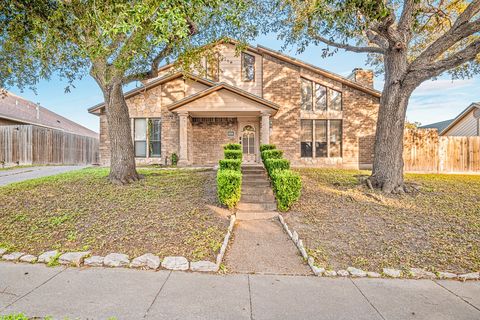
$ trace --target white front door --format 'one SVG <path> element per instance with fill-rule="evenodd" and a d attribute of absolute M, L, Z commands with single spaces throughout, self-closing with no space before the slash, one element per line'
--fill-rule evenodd
<path fill-rule="evenodd" d="M 254 127 L 250 125 L 245 125 L 242 130 L 241 141 L 243 153 L 243 162 L 246 163 L 255 163 L 256 161 L 256 151 L 255 153 L 256 145 L 256 134 L 255 129 Z"/>

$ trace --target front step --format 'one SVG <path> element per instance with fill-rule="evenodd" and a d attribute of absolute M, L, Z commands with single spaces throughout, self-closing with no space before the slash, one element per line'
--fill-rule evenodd
<path fill-rule="evenodd" d="M 236 219 L 239 220 L 264 220 L 273 218 L 278 217 L 278 213 L 274 211 L 258 211 L 254 212 L 250 211 L 246 211 L 238 210 L 236 213 Z"/>
<path fill-rule="evenodd" d="M 242 188 L 245 187 L 260 187 L 265 188 L 270 187 L 270 183 L 266 180 L 251 180 L 247 181 L 243 181 L 242 184 Z"/>
<path fill-rule="evenodd" d="M 242 180 L 245 182 L 268 182 L 268 181 L 265 176 L 253 175 L 243 175 Z"/>
<path fill-rule="evenodd" d="M 249 186 L 243 185 L 242 188 L 242 197 L 246 195 L 274 195 L 272 190 L 271 188 L 254 186 Z"/>
<path fill-rule="evenodd" d="M 243 201 L 248 203 L 257 202 L 255 203 L 271 202 L 275 202 L 275 198 L 272 193 L 254 193 L 252 194 L 242 194 L 241 199 Z"/>
<path fill-rule="evenodd" d="M 241 200 L 238 204 L 237 208 L 239 209 L 237 210 L 248 211 L 272 211 L 276 210 L 277 207 L 275 202 L 245 202 Z"/>

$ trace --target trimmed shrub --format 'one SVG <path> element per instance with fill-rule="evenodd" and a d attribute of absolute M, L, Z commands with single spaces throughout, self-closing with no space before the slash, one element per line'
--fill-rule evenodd
<path fill-rule="evenodd" d="M 225 144 L 223 147 L 224 150 L 241 150 L 241 145 L 237 143 L 227 143 L 229 144 Z"/>
<path fill-rule="evenodd" d="M 242 161 L 238 159 L 223 159 L 219 161 L 219 169 L 222 170 L 230 170 L 241 171 L 241 163 Z"/>
<path fill-rule="evenodd" d="M 242 151 L 240 150 L 224 150 L 224 158 L 227 159 L 236 159 L 241 160 L 242 158 Z"/>
<path fill-rule="evenodd" d="M 263 162 L 264 160 L 264 163 L 266 159 L 281 159 L 283 156 L 283 151 L 274 149 L 275 150 L 266 150 L 261 152 L 261 157 Z"/>
<path fill-rule="evenodd" d="M 240 171 L 230 170 L 217 170 L 217 193 L 219 201 L 223 204 L 228 206 L 231 209 L 235 207 L 240 200 L 241 194 L 242 175 Z"/>
<path fill-rule="evenodd" d="M 260 152 L 262 152 L 268 150 L 272 150 L 276 149 L 276 146 L 273 144 L 263 144 L 261 145 L 260 146 Z"/>
<path fill-rule="evenodd" d="M 286 159 L 266 159 L 264 163 L 267 170 L 270 176 L 272 174 L 273 170 L 286 170 L 290 169 L 290 162 Z"/>
<path fill-rule="evenodd" d="M 277 200 L 277 205 L 279 210 L 284 211 L 289 210 L 293 203 L 299 199 L 301 192 L 302 184 L 300 176 L 296 173 L 289 170 L 273 170 L 271 176 L 272 182 L 275 192 Z"/>

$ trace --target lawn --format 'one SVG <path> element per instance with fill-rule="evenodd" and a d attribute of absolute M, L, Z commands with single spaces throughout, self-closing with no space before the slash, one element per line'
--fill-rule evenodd
<path fill-rule="evenodd" d="M 448 271 L 460 273 L 480 270 L 480 175 L 407 174 L 406 178 L 409 183 L 417 186 L 417 192 L 401 195 L 384 195 L 379 192 L 370 190 L 359 181 L 358 176 L 370 173 L 365 171 L 330 169 L 297 169 L 302 176 L 303 186 L 302 195 L 299 201 L 286 216 L 287 221 L 303 240 L 310 254 L 315 257 L 317 265 L 337 270 L 352 266 L 371 271 L 381 271 L 382 267 L 405 268 L 418 267 L 436 271 Z"/>
<path fill-rule="evenodd" d="M 140 172 L 146 177 L 142 181 L 126 186 L 111 185 L 107 180 L 108 170 L 101 168 L 90 168 L 64 174 L 14 184 L 0 188 L 0 245 L 14 250 L 37 254 L 46 250 L 57 249 L 61 251 L 92 250 L 92 254 L 103 255 L 113 252 L 125 253 L 133 257 L 149 252 L 162 256 L 173 255 L 181 255 L 190 260 L 209 260 L 213 261 L 222 241 L 228 225 L 228 219 L 218 207 L 215 187 L 215 173 L 210 170 L 179 170 L 141 169 Z"/>

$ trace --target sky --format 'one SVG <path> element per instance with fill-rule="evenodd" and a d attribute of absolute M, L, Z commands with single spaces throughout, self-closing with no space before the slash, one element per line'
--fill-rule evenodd
<path fill-rule="evenodd" d="M 411 122 L 418 122 L 422 124 L 428 124 L 454 118 L 473 102 L 480 101 L 480 76 L 470 79 L 452 81 L 447 77 L 442 77 L 434 81 L 427 81 L 415 90 L 410 100 L 407 112 L 407 120 Z M 87 109 L 96 104 L 103 101 L 102 93 L 95 81 L 87 75 L 81 80 L 76 81 L 70 93 L 65 93 L 66 82 L 54 77 L 50 81 L 42 80 L 38 83 L 36 94 L 32 91 L 26 89 L 22 92 L 19 88 L 9 88 L 10 91 L 36 103 L 97 132 L 99 128 L 99 118 L 88 113 Z M 366 55 L 362 54 L 346 52 L 342 50 L 330 57 L 322 58 L 322 46 L 310 46 L 300 54 L 296 54 L 295 48 L 286 49 L 282 52 L 340 75 L 349 76 L 354 68 L 370 68 L 366 63 Z M 280 51 L 283 43 L 273 34 L 259 36 L 249 43 L 254 46 L 258 44 Z M 383 76 L 376 76 L 374 85 L 376 89 L 382 90 L 383 84 Z M 125 91 L 134 87 L 130 85 Z"/>

